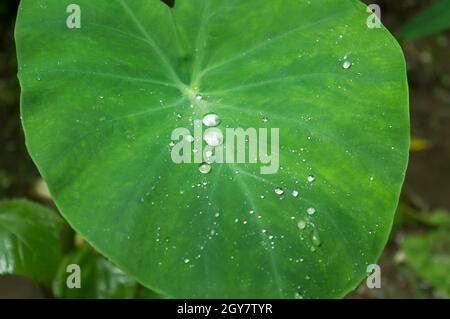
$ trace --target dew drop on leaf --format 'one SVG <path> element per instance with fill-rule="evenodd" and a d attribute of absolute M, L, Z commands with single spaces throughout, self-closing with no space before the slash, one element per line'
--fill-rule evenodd
<path fill-rule="evenodd" d="M 204 116 L 202 121 L 205 126 L 210 127 L 218 126 L 220 123 L 221 122 L 220 118 L 217 114 L 213 113 L 209 113 Z"/>
<path fill-rule="evenodd" d="M 306 227 L 306 222 L 302 220 L 298 221 L 298 225 L 297 223 L 299 229 L 302 230 L 304 230 Z"/>
<path fill-rule="evenodd" d="M 279 187 L 277 187 L 276 189 L 275 187 L 275 192 L 276 194 L 281 196 L 282 194 L 283 196 L 284 192 L 283 188 Z"/>
<path fill-rule="evenodd" d="M 316 213 L 316 209 L 311 207 L 307 209 L 307 213 L 310 215 L 314 215 Z"/>
<path fill-rule="evenodd" d="M 343 69 L 349 69 L 352 65 L 352 63 L 347 60 L 345 60 L 342 65 Z"/>
<path fill-rule="evenodd" d="M 205 174 L 207 174 L 211 172 L 211 165 L 207 163 L 202 163 L 201 165 L 200 163 L 199 169 L 200 173 Z"/>

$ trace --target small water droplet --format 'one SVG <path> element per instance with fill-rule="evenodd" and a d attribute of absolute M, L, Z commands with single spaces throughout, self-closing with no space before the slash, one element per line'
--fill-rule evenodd
<path fill-rule="evenodd" d="M 321 245 L 321 242 L 318 231 L 315 229 L 313 232 L 311 239 L 313 244 L 313 245 L 317 247 Z"/>
<path fill-rule="evenodd" d="M 316 213 L 316 209 L 311 207 L 307 209 L 307 213 L 310 215 L 314 215 Z"/>
<path fill-rule="evenodd" d="M 294 298 L 297 299 L 303 299 L 303 296 L 301 294 L 297 293 L 295 293 Z"/>
<path fill-rule="evenodd" d="M 297 223 L 299 229 L 302 230 L 304 230 L 306 227 L 306 222 L 302 220 L 298 221 L 298 225 Z"/>
<path fill-rule="evenodd" d="M 250 210 L 249 213 L 250 214 L 254 214 L 254 210 Z"/>
<path fill-rule="evenodd" d="M 263 123 L 268 123 L 269 119 L 267 117 L 263 117 L 262 119 Z"/>
<path fill-rule="evenodd" d="M 346 60 L 345 60 L 342 65 L 343 68 L 345 69 L 349 69 L 352 65 L 352 63 L 350 61 Z"/>
<path fill-rule="evenodd" d="M 284 192 L 283 188 L 279 187 L 277 187 L 276 189 L 275 187 L 275 192 L 276 194 L 281 196 L 282 194 L 283 196 Z"/>
<path fill-rule="evenodd" d="M 199 101 L 203 99 L 202 95 L 196 95 L 195 99 Z"/>
<path fill-rule="evenodd" d="M 186 258 L 184 261 L 185 264 L 188 264 L 190 261 L 191 260 Z"/>
<path fill-rule="evenodd" d="M 189 143 L 195 142 L 194 141 L 194 137 L 191 135 L 188 135 L 184 136 L 184 139 Z"/>
<path fill-rule="evenodd" d="M 307 179 L 309 183 L 313 183 L 315 180 L 315 176 L 311 175 L 307 177 Z"/>
<path fill-rule="evenodd" d="M 204 116 L 202 121 L 205 126 L 210 127 L 214 127 L 219 125 L 221 121 L 220 117 L 217 114 L 213 113 L 209 113 Z"/>
<path fill-rule="evenodd" d="M 299 192 L 295 190 L 293 191 L 292 192 L 292 196 L 295 197 L 295 198 L 299 196 Z"/>
<path fill-rule="evenodd" d="M 200 163 L 199 169 L 200 173 L 205 174 L 209 174 L 211 171 L 211 165 L 210 165 L 207 163 L 202 163 L 201 165 Z"/>

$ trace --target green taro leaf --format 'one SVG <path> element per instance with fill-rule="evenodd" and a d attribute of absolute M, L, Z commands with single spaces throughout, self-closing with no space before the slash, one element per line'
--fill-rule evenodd
<path fill-rule="evenodd" d="M 116 298 L 132 298 L 135 292 L 136 282 L 103 257 L 98 255 L 89 246 L 84 246 L 66 256 L 60 266 L 56 277 L 53 283 L 53 291 L 56 297 L 61 298 L 105 298 L 109 299 Z M 80 288 L 68 288 L 67 281 L 72 272 L 67 272 L 67 265 L 75 264 L 79 266 L 81 274 L 80 279 Z"/>
<path fill-rule="evenodd" d="M 61 254 L 59 244 L 59 237 L 63 223 L 56 213 L 44 207 L 26 200 L 5 200 L 0 202 L 0 274 L 17 274 L 27 276 L 44 283 L 50 282 L 55 274 L 61 258 Z"/>
<path fill-rule="evenodd" d="M 81 28 L 66 28 L 68 0 L 23 0 L 20 7 L 15 29 L 22 89 L 22 116 L 28 149 L 48 185 L 57 205 L 70 224 L 104 255 L 152 290 L 169 297 L 229 297 L 284 298 L 341 297 L 356 287 L 366 274 L 367 264 L 376 262 L 388 238 L 407 163 L 409 140 L 408 98 L 405 65 L 401 48 L 385 28 L 369 29 L 366 24 L 368 15 L 364 4 L 353 0 L 289 1 L 179 0 L 172 9 L 158 0 L 80 0 Z M 200 120 L 209 112 L 215 112 L 222 120 L 218 128 L 280 128 L 279 169 L 276 174 L 260 174 L 261 163 L 212 163 L 210 174 L 201 174 L 198 163 L 174 164 L 170 148 L 172 130 L 184 127 L 193 132 L 193 120 Z"/>

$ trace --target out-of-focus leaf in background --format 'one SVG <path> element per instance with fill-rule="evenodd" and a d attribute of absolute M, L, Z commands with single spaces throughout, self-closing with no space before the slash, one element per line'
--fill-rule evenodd
<path fill-rule="evenodd" d="M 108 260 L 101 256 L 85 243 L 83 246 L 69 254 L 63 260 L 53 283 L 53 292 L 57 298 L 98 298 L 105 299 L 134 298 L 137 286 L 135 281 L 115 266 Z M 67 272 L 67 266 L 74 263 L 80 267 L 81 277 L 81 288 L 68 288 L 67 283 L 67 278 L 71 273 Z"/>
<path fill-rule="evenodd" d="M 408 235 L 401 240 L 400 245 L 404 258 L 405 263 L 425 282 L 436 289 L 438 296 L 443 297 L 450 297 L 450 256 L 448 252 L 450 248 L 450 232 L 446 229 L 441 229 L 420 235 Z"/>
<path fill-rule="evenodd" d="M 450 0 L 438 0 L 413 18 L 400 29 L 396 35 L 401 40 L 412 40 L 445 30 L 450 28 Z"/>
<path fill-rule="evenodd" d="M 59 264 L 61 257 L 59 238 L 63 223 L 56 213 L 44 207 L 26 200 L 6 200 L 0 202 L 0 275 L 5 274 L 17 274 L 27 276 L 44 283 L 49 282 L 53 279 Z"/>

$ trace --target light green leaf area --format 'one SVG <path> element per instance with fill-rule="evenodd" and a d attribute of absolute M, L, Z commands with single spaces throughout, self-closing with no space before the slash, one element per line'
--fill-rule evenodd
<path fill-rule="evenodd" d="M 413 40 L 432 34 L 444 31 L 450 28 L 450 0 L 435 0 L 431 5 L 423 10 L 400 29 L 396 35 L 400 40 Z"/>
<path fill-rule="evenodd" d="M 9 274 L 15 274 L 27 276 L 44 283 L 50 282 L 55 274 L 61 258 L 61 254 L 59 244 L 59 237 L 62 227 L 62 221 L 56 213 L 44 207 L 26 200 L 5 200 L 0 202 L 0 275 Z"/>
<path fill-rule="evenodd" d="M 446 230 L 439 230 L 422 235 L 407 236 L 401 241 L 400 246 L 405 255 L 405 261 L 426 283 L 436 288 L 437 292 L 443 297 L 448 298 L 450 295 L 450 275 L 448 270 L 450 269 L 450 233 Z"/>
<path fill-rule="evenodd" d="M 106 259 L 96 253 L 89 246 L 84 246 L 71 253 L 65 257 L 59 268 L 52 285 L 53 292 L 57 298 L 86 299 L 121 299 L 132 298 L 135 292 L 136 282 Z M 78 265 L 80 272 L 79 287 L 73 287 L 77 279 L 75 278 L 78 274 L 74 268 L 68 267 L 70 265 Z"/>
<path fill-rule="evenodd" d="M 158 0 L 78 0 L 81 11 L 81 29 L 66 28 L 68 0 L 23 0 L 19 9 L 16 36 L 22 91 L 22 115 L 28 149 L 48 185 L 57 205 L 70 224 L 104 255 L 152 290 L 169 297 L 223 297 L 288 298 L 341 297 L 357 286 L 366 274 L 367 265 L 377 260 L 388 238 L 407 163 L 409 140 L 408 97 L 404 58 L 400 47 L 386 29 L 369 29 L 366 24 L 368 14 L 364 5 L 354 0 L 289 1 L 179 0 L 172 10 Z M 279 170 L 274 174 L 261 174 L 262 163 L 212 163 L 210 174 L 201 174 L 198 163 L 176 165 L 171 158 L 171 133 L 176 128 L 188 128 L 193 135 L 193 122 L 212 111 L 222 119 L 218 129 L 232 128 L 279 129 L 280 147 L 271 154 L 279 154 Z"/>

